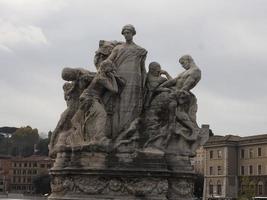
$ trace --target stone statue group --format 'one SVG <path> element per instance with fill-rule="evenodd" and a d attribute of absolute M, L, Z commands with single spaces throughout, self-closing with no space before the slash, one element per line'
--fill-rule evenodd
<path fill-rule="evenodd" d="M 134 26 L 130 25 L 125 25 L 122 29 L 121 34 L 125 37 L 125 42 L 109 41 L 100 40 L 99 47 L 95 54 L 94 61 L 96 72 L 92 72 L 81 68 L 64 68 L 62 72 L 62 77 L 66 82 L 63 86 L 65 100 L 67 104 L 67 108 L 62 114 L 60 119 L 52 135 L 49 147 L 51 156 L 53 156 L 58 152 L 79 149 L 82 151 L 128 152 L 133 153 L 137 151 L 146 154 L 156 154 L 160 155 L 171 154 L 188 157 L 194 156 L 197 147 L 205 142 L 208 137 L 208 131 L 200 128 L 196 123 L 197 100 L 191 89 L 195 87 L 201 78 L 201 72 L 194 62 L 193 58 L 189 55 L 182 56 L 178 61 L 185 70 L 173 79 L 166 71 L 162 70 L 160 64 L 156 62 L 150 63 L 146 73 L 145 62 L 147 51 L 133 42 L 133 38 L 136 33 Z"/>

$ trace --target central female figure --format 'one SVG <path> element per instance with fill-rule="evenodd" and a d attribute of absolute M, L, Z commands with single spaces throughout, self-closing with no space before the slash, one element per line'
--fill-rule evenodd
<path fill-rule="evenodd" d="M 143 48 L 137 45 L 133 41 L 133 37 L 136 33 L 134 26 L 130 25 L 125 25 L 122 29 L 122 34 L 125 38 L 126 42 L 122 44 L 117 46 L 113 49 L 111 54 L 107 59 L 113 62 L 117 71 L 117 74 L 126 80 L 126 84 L 122 92 L 119 96 L 114 102 L 112 121 L 112 138 L 116 137 L 121 131 L 127 129 L 133 120 L 134 121 L 141 114 L 143 105 L 144 92 L 144 88 L 146 75 L 145 62 L 147 51 Z"/>

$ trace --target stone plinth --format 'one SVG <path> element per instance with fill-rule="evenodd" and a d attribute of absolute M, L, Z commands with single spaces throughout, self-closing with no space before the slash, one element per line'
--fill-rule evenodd
<path fill-rule="evenodd" d="M 98 200 L 102 199 L 115 200 L 186 200 L 192 200 L 193 196 L 194 174 L 190 168 L 185 166 L 183 162 L 184 169 L 183 171 L 181 166 L 179 170 L 169 170 L 166 161 L 167 157 L 158 158 L 158 159 L 140 154 L 135 157 L 121 161 L 121 154 L 111 156 L 104 153 L 94 153 L 80 154 L 79 152 L 73 153 L 69 153 L 69 156 L 65 151 L 65 154 L 58 153 L 58 155 L 66 164 L 66 159 L 69 159 L 69 165 L 62 167 L 58 162 L 51 171 L 52 180 L 51 184 L 52 188 L 52 193 L 49 198 L 49 200 Z M 174 166 L 174 158 L 172 158 L 172 166 Z M 178 161 L 176 169 L 178 169 L 178 164 L 182 164 Z M 127 163 L 124 161 L 130 161 Z"/>

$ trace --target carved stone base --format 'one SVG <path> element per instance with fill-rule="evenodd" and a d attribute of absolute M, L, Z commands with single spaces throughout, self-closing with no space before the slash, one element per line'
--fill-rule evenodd
<path fill-rule="evenodd" d="M 194 174 L 185 172 L 181 173 L 160 170 L 156 170 L 147 171 L 115 169 L 103 170 L 81 169 L 70 169 L 51 170 L 52 182 L 51 181 L 52 193 L 49 198 L 49 200 L 95 200 L 105 199 L 112 200 L 179 200 L 192 200 Z"/>

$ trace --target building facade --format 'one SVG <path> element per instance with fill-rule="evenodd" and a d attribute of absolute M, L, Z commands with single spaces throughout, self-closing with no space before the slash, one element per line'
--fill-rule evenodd
<path fill-rule="evenodd" d="M 10 156 L 0 155 L 0 193 L 5 192 L 10 190 L 10 176 L 9 171 L 11 167 L 11 158 Z"/>
<path fill-rule="evenodd" d="M 204 170 L 204 191 L 203 193 L 204 199 L 213 198 L 237 198 L 239 194 L 243 193 L 247 187 L 251 187 L 254 192 L 255 196 L 267 196 L 267 135 L 261 135 L 244 137 L 235 136 L 231 135 L 225 136 L 212 136 L 204 146 L 205 157 Z"/>
<path fill-rule="evenodd" d="M 47 157 L 43 156 L 32 155 L 34 156 L 26 157 L 15 157 L 11 159 L 10 177 L 11 179 L 10 184 L 10 188 L 12 192 L 23 193 L 33 193 L 34 191 L 33 181 L 37 176 L 44 175 L 49 173 L 49 169 L 51 168 L 53 164 L 53 160 Z"/>
<path fill-rule="evenodd" d="M 204 175 L 204 167 L 205 155 L 205 151 L 203 147 L 204 146 L 200 146 L 196 151 L 196 156 L 191 159 L 191 162 L 194 169 L 195 173 L 199 174 Z"/>

